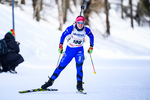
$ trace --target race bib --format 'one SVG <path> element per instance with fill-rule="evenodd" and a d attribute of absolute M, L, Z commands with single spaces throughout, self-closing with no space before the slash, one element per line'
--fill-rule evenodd
<path fill-rule="evenodd" d="M 70 35 L 69 34 L 68 42 L 68 46 L 73 47 L 79 47 L 83 46 L 84 41 L 85 37 L 85 30 L 79 31 L 77 31 L 74 27 L 74 29 Z"/>

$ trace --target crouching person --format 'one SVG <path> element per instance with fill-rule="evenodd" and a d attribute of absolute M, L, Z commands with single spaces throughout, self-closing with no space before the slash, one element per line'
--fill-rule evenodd
<path fill-rule="evenodd" d="M 20 50 L 19 45 L 20 43 L 16 41 L 15 40 L 15 33 L 13 29 L 12 29 L 7 33 L 6 34 L 4 37 L 5 42 L 6 41 L 8 49 L 10 49 L 8 53 L 4 55 L 3 54 L 0 58 L 1 59 L 2 71 L 5 72 L 10 71 L 10 72 L 15 74 L 16 73 L 17 73 L 15 69 L 18 65 L 24 61 L 23 57 L 19 54 Z"/>

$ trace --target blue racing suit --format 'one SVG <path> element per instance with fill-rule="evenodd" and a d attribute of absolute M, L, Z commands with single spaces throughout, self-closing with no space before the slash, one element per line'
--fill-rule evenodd
<path fill-rule="evenodd" d="M 94 45 L 94 37 L 91 31 L 88 27 L 84 27 L 83 29 L 78 29 L 76 25 L 72 25 L 68 27 L 67 27 L 65 31 L 63 32 L 61 37 L 60 40 L 60 44 L 63 44 L 64 40 L 66 37 L 67 36 L 71 35 L 69 39 L 67 40 L 72 42 L 69 42 L 66 48 L 66 49 L 65 53 L 60 61 L 60 64 L 59 65 L 55 70 L 51 77 L 52 80 L 55 80 L 59 75 L 64 68 L 69 64 L 71 60 L 75 57 L 76 64 L 77 74 L 77 81 L 82 81 L 83 75 L 82 67 L 84 59 L 84 51 L 83 47 L 82 43 L 83 45 L 84 40 L 83 40 L 86 34 L 90 39 L 90 46 L 93 47 Z"/>

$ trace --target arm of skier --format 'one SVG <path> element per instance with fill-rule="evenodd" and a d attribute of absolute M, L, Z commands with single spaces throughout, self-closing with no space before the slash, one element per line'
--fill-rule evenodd
<path fill-rule="evenodd" d="M 67 27 L 65 31 L 63 32 L 61 37 L 60 37 L 59 50 L 58 48 L 59 53 L 61 53 L 62 55 L 63 51 L 63 45 L 64 39 L 65 39 L 67 35 L 71 34 L 71 33 L 73 29 L 73 25 L 72 25 L 68 27 Z"/>
<path fill-rule="evenodd" d="M 91 54 L 93 50 L 94 42 L 94 36 L 89 28 L 86 27 L 86 34 L 90 39 L 90 46 L 88 50 L 88 53 Z"/>
<path fill-rule="evenodd" d="M 86 34 L 90 39 L 90 47 L 93 47 L 94 45 L 94 36 L 89 28 L 86 27 Z"/>
<path fill-rule="evenodd" d="M 65 31 L 63 32 L 61 37 L 60 38 L 60 44 L 63 44 L 64 40 L 67 35 L 71 34 L 71 33 L 73 29 L 73 25 L 72 25 L 68 27 L 67 27 Z"/>

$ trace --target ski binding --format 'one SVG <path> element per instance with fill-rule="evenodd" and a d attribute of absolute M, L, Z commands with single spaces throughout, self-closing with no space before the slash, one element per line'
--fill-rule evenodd
<path fill-rule="evenodd" d="M 84 94 L 86 95 L 87 93 L 88 92 L 78 91 L 75 93 Z"/>

